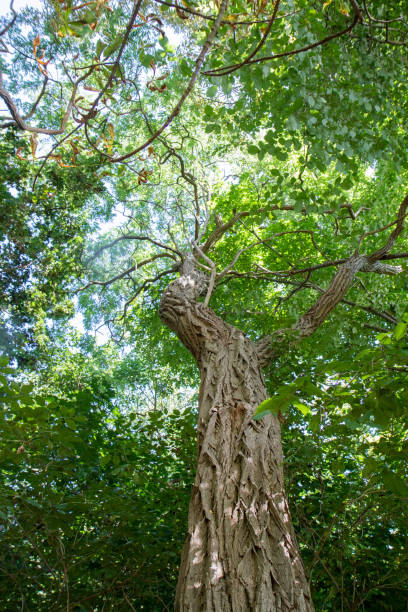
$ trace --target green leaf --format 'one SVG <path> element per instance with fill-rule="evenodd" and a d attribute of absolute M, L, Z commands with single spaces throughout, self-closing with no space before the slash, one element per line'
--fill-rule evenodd
<path fill-rule="evenodd" d="M 265 141 L 270 144 L 274 144 L 276 140 L 276 135 L 272 130 L 268 130 L 265 135 Z"/>
<path fill-rule="evenodd" d="M 96 55 L 99 57 L 103 50 L 106 46 L 106 43 L 99 39 L 96 44 Z"/>
<path fill-rule="evenodd" d="M 206 94 L 209 97 L 214 97 L 217 92 L 218 88 L 216 85 L 212 85 L 214 86 L 211 86 L 207 89 Z"/>
<path fill-rule="evenodd" d="M 254 420 L 259 420 L 265 416 L 267 414 L 274 412 L 274 400 L 273 398 L 269 398 L 265 400 L 257 407 L 257 408 L 254 414 Z"/>
<path fill-rule="evenodd" d="M 78 21 L 76 22 L 70 22 L 68 28 L 67 28 L 69 33 L 73 36 L 80 38 L 84 37 L 85 35 L 91 31 L 90 27 L 82 22 Z"/>
<path fill-rule="evenodd" d="M 173 54 L 174 52 L 174 48 L 169 42 L 168 38 L 166 36 L 159 38 L 159 43 L 163 50 L 170 54 Z"/>
<path fill-rule="evenodd" d="M 88 24 L 92 24 L 97 22 L 98 18 L 96 11 L 90 10 L 89 10 L 85 13 L 84 17 L 84 21 Z"/>
<path fill-rule="evenodd" d="M 211 105 L 207 104 L 204 108 L 204 113 L 207 117 L 212 118 L 214 118 L 215 113 Z"/>
<path fill-rule="evenodd" d="M 280 161 L 286 161 L 288 157 L 288 152 L 283 150 L 277 150 L 275 153 L 275 157 Z"/>
<path fill-rule="evenodd" d="M 308 406 L 302 403 L 298 402 L 294 402 L 293 405 L 305 416 L 311 412 L 311 408 Z"/>
<path fill-rule="evenodd" d="M 401 477 L 390 470 L 386 469 L 384 473 L 383 480 L 384 478 L 384 484 L 393 492 L 397 495 L 403 497 L 408 497 L 408 486 L 406 482 Z"/>
<path fill-rule="evenodd" d="M 72 419 L 66 418 L 65 420 L 67 425 L 70 429 L 75 430 L 77 426 L 77 423 Z"/>
<path fill-rule="evenodd" d="M 325 365 L 322 369 L 322 371 L 329 373 L 349 372 L 355 370 L 355 364 L 351 361 L 346 360 L 344 361 L 337 361 L 331 362 Z"/>
<path fill-rule="evenodd" d="M 278 389 L 278 393 L 271 398 L 264 400 L 256 409 L 254 417 L 256 421 L 269 413 L 273 413 L 284 412 L 290 405 L 295 395 L 297 389 L 302 386 L 303 380 L 301 377 L 293 383 L 288 385 L 283 385 Z"/>
<path fill-rule="evenodd" d="M 260 151 L 260 149 L 256 146 L 251 144 L 247 146 L 248 153 L 249 153 L 252 155 L 257 155 Z"/>
<path fill-rule="evenodd" d="M 352 188 L 353 186 L 353 182 L 351 178 L 349 177 L 347 177 L 347 178 L 343 180 L 341 184 L 342 188 L 348 190 Z"/>
<path fill-rule="evenodd" d="M 105 58 L 109 58 L 120 46 L 122 42 L 123 38 L 122 35 L 118 35 L 103 51 L 103 55 Z"/>
<path fill-rule="evenodd" d="M 294 115 L 290 115 L 292 116 L 289 116 L 286 122 L 286 126 L 289 131 L 293 132 L 298 130 L 301 126 L 300 122 L 297 119 Z"/>
<path fill-rule="evenodd" d="M 186 59 L 184 58 L 182 58 L 179 64 L 180 66 L 180 70 L 182 75 L 187 77 L 191 75 L 191 69 Z"/>
<path fill-rule="evenodd" d="M 153 56 L 150 54 L 145 54 L 144 52 L 140 54 L 139 58 L 141 63 L 144 67 L 149 68 L 151 67 L 152 63 L 154 63 L 154 56 Z"/>
<path fill-rule="evenodd" d="M 232 82 L 230 78 L 228 77 L 223 77 L 220 79 L 221 87 L 225 95 L 227 95 L 231 92 L 232 88 Z"/>
<path fill-rule="evenodd" d="M 396 326 L 394 330 L 394 337 L 398 340 L 399 340 L 405 336 L 408 324 L 408 323 L 401 321 L 396 325 Z"/>
<path fill-rule="evenodd" d="M 376 337 L 379 342 L 384 345 L 389 345 L 393 342 L 389 333 L 381 333 L 376 336 Z"/>

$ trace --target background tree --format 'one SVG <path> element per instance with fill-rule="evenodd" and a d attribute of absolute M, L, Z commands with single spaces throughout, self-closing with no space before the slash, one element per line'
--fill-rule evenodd
<path fill-rule="evenodd" d="M 6 131 L 1 145 L 3 163 L 1 180 L 2 202 L 1 233 L 2 239 L 0 285 L 1 293 L 2 324 L 0 329 L 2 347 L 9 356 L 18 359 L 19 363 L 35 362 L 36 356 L 45 347 L 47 336 L 47 317 L 58 319 L 72 315 L 74 308 L 70 286 L 72 282 L 81 272 L 79 260 L 84 247 L 84 238 L 95 226 L 94 216 L 96 208 L 101 217 L 110 212 L 111 204 L 108 193 L 99 204 L 93 201 L 91 214 L 89 199 L 83 195 L 104 194 L 103 184 L 95 174 L 95 165 L 87 160 L 81 168 L 72 168 L 70 175 L 57 165 L 47 168 L 35 192 L 30 188 L 34 174 L 29 159 L 29 145 L 20 135 L 12 127 Z"/>
<path fill-rule="evenodd" d="M 206 7 L 161 5 L 166 8 L 147 13 L 148 5 L 49 5 L 42 16 L 43 32 L 16 27 L 21 17 L 8 21 L 3 30 L 5 54 L 16 48 L 15 62 L 3 61 L 4 78 L 0 92 L 8 111 L 3 127 L 15 126 L 32 134 L 29 141 L 35 169 L 31 189 L 38 190 L 49 163 L 56 164 L 68 174 L 88 157 L 102 166 L 104 189 L 118 206 L 110 232 L 79 258 L 86 281 L 78 288 L 86 325 L 103 324 L 122 339 L 161 349 L 188 375 L 192 364 L 158 325 L 157 306 L 162 292 L 160 316 L 177 334 L 198 363 L 201 374 L 197 475 L 190 506 L 189 535 L 182 561 L 176 605 L 178 609 L 314 609 L 289 516 L 284 490 L 278 417 L 292 405 L 308 416 L 314 435 L 351 412 L 357 424 L 364 490 L 345 498 L 324 523 L 341 531 L 337 517 L 366 495 L 382 494 L 382 484 L 398 498 L 406 496 L 399 461 L 404 426 L 396 401 L 383 421 L 392 424 L 389 444 L 376 432 L 386 396 L 403 398 L 403 383 L 387 377 L 390 371 L 404 377 L 404 352 L 397 347 L 386 359 L 376 346 L 377 341 L 393 344 L 388 332 L 395 326 L 395 341 L 405 342 L 402 268 L 385 262 L 406 257 L 401 239 L 406 211 L 406 139 L 403 127 L 405 103 L 400 84 L 404 78 L 406 17 L 402 3 L 362 5 L 352 1 L 346 4 L 276 2 L 273 6 L 222 2 L 213 16 Z M 367 566 L 368 582 L 360 590 L 357 565 L 350 564 L 340 583 L 320 554 L 328 537 L 311 535 L 316 554 L 311 567 L 319 566 L 325 577 L 316 595 L 326 606 L 332 597 L 350 609 L 361 608 L 374 593 L 381 598 L 393 582 L 377 583 L 375 568 Z M 327 391 L 336 386 L 321 360 L 334 361 L 341 352 L 346 367 L 333 365 L 331 371 L 342 372 L 340 390 Z M 364 351 L 368 351 L 369 373 L 361 366 L 348 383 L 347 376 Z M 392 458 L 383 470 L 372 456 L 384 445 Z M 25 93 L 39 92 L 28 105 L 21 96 L 21 74 L 27 74 Z M 272 360 L 275 368 L 267 373 L 269 400 L 259 368 Z M 168 41 L 178 30 L 180 41 L 176 54 Z M 359 392 L 368 397 L 364 411 L 359 410 Z M 251 420 L 259 403 L 258 416 L 268 415 L 257 423 Z M 353 558 L 342 551 L 335 562 Z M 38 111 L 48 99 L 45 119 Z M 343 384 L 350 402 L 341 400 Z M 298 342 L 316 331 L 313 341 Z M 350 474 L 342 462 L 338 473 Z M 324 322 L 337 305 L 336 316 Z M 400 251 L 391 252 L 398 239 Z"/>

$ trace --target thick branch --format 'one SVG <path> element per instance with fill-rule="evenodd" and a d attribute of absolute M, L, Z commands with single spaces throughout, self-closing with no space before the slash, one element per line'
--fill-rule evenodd
<path fill-rule="evenodd" d="M 361 271 L 366 272 L 374 272 L 379 274 L 394 275 L 400 274 L 403 270 L 402 266 L 396 266 L 388 264 L 384 264 L 379 261 L 372 263 L 368 263 L 361 268 Z"/>
<path fill-rule="evenodd" d="M 341 265 L 328 288 L 318 299 L 312 307 L 303 315 L 300 318 L 293 328 L 298 334 L 298 339 L 311 335 L 320 326 L 330 313 L 342 299 L 352 284 L 355 274 L 368 264 L 365 256 L 357 256 L 350 259 L 342 265 Z"/>
<path fill-rule="evenodd" d="M 244 211 L 238 212 L 233 215 L 230 220 L 224 223 L 216 219 L 216 226 L 204 244 L 200 249 L 206 254 L 212 246 L 221 239 L 224 234 L 240 219 L 247 216 L 258 214 L 262 212 L 266 212 L 270 210 L 274 210 L 274 208 L 269 207 L 265 207 L 252 211 Z"/>
<path fill-rule="evenodd" d="M 371 271 L 379 273 L 392 274 L 399 274 L 403 269 L 399 266 L 394 267 L 387 264 L 383 264 L 379 262 L 391 249 L 394 245 L 396 240 L 402 231 L 408 205 L 408 194 L 402 202 L 399 208 L 396 226 L 385 244 L 379 249 L 370 255 L 366 256 L 356 255 L 352 257 L 339 268 L 329 287 L 316 302 L 299 320 L 292 328 L 298 332 L 298 338 L 300 339 L 312 334 L 321 324 L 342 299 L 350 287 L 355 275 L 359 271 Z"/>
<path fill-rule="evenodd" d="M 336 274 L 328 287 L 308 311 L 300 317 L 298 321 L 293 325 L 292 330 L 279 330 L 275 333 L 284 336 L 291 332 L 296 333 L 296 342 L 314 333 L 332 311 L 342 300 L 350 287 L 357 272 L 361 271 L 391 274 L 398 274 L 403 270 L 399 265 L 395 267 L 380 263 L 379 260 L 385 258 L 394 245 L 397 238 L 402 232 L 408 204 L 408 194 L 400 205 L 395 228 L 384 245 L 379 249 L 368 256 L 355 254 L 339 267 Z M 271 342 L 272 336 L 259 342 L 259 347 L 262 359 L 264 362 L 272 357 Z"/>

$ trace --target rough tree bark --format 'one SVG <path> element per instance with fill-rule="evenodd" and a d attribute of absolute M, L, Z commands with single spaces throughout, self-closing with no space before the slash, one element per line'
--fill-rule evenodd
<path fill-rule="evenodd" d="M 308 612 L 314 610 L 304 569 L 299 552 L 284 491 L 280 427 L 276 416 L 268 416 L 258 423 L 253 420 L 254 410 L 267 396 L 262 376 L 258 347 L 239 330 L 226 323 L 208 307 L 196 300 L 206 286 L 202 276 L 191 268 L 165 290 L 160 307 L 160 317 L 175 332 L 197 361 L 201 376 L 199 403 L 197 473 L 189 508 L 188 535 L 183 552 L 175 605 L 177 611 L 203 612 L 294 611 Z"/>
<path fill-rule="evenodd" d="M 371 255 L 361 255 L 358 250 L 339 267 L 330 285 L 290 330 L 282 330 L 254 344 L 244 333 L 222 320 L 205 304 L 198 302 L 198 298 L 207 292 L 208 278 L 196 269 L 193 257 L 184 261 L 180 277 L 168 286 L 162 297 L 159 313 L 161 318 L 175 333 L 195 358 L 201 374 L 199 402 L 197 473 L 189 508 L 188 535 L 183 552 L 176 597 L 176 612 L 310 612 L 314 610 L 309 588 L 292 525 L 283 483 L 283 461 L 279 421 L 274 415 L 265 416 L 260 423 L 253 420 L 254 411 L 267 395 L 260 367 L 273 357 L 273 344 L 289 337 L 290 342 L 297 341 L 313 333 L 345 296 L 358 272 L 370 272 L 392 275 L 402 273 L 402 267 L 380 263 L 386 258 L 402 231 L 408 208 L 408 194 L 400 205 L 396 221 L 379 230 L 395 225 L 385 244 Z M 197 251 L 203 256 L 205 245 Z M 360 242 L 372 232 L 361 235 Z"/>

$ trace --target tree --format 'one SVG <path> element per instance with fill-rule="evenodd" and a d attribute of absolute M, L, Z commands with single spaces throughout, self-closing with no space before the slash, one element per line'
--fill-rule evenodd
<path fill-rule="evenodd" d="M 159 316 L 173 330 L 197 362 L 201 375 L 198 430 L 198 468 L 189 511 L 189 534 L 183 554 L 176 600 L 177 610 L 314 610 L 284 491 L 279 419 L 287 405 L 298 403 L 310 391 L 311 377 L 294 368 L 292 381 L 275 388 L 271 372 L 268 393 L 260 370 L 272 361 L 283 369 L 293 351 L 317 362 L 323 351 L 330 359 L 334 349 L 326 340 L 352 342 L 350 357 L 376 342 L 371 328 L 386 334 L 403 314 L 399 302 L 391 313 L 383 303 L 387 291 L 399 293 L 402 267 L 383 262 L 406 258 L 406 252 L 390 252 L 402 235 L 408 202 L 406 194 L 406 136 L 402 128 L 407 101 L 400 87 L 406 73 L 405 46 L 407 15 L 402 2 L 349 3 L 275 2 L 273 6 L 220 2 L 216 16 L 197 6 L 164 4 L 160 15 L 137 2 L 128 7 L 93 2 L 79 6 L 51 4 L 44 13 L 45 52 L 39 54 L 40 35 L 13 33 L 14 18 L 4 28 L 8 44 L 30 47 L 44 84 L 24 119 L 12 94 L 20 91 L 10 63 L 3 63 L 11 85 L 0 92 L 10 114 L 3 125 L 47 137 L 63 134 L 42 157 L 33 182 L 35 188 L 46 164 L 81 165 L 88 154 L 106 165 L 105 186 L 123 206 L 124 227 L 91 248 L 81 262 L 87 281 L 78 289 L 90 323 L 98 319 L 128 338 L 141 322 L 154 321 L 155 302 L 162 291 Z M 354 308 L 365 311 L 367 327 L 358 340 L 346 338 L 347 324 L 319 333 L 328 316 L 342 302 L 351 321 Z M 228 157 L 223 169 L 234 177 L 223 186 L 209 166 L 217 156 Z M 245 319 L 253 305 L 270 312 L 280 307 L 280 322 L 267 314 L 260 323 Z M 50 97 L 45 122 L 26 123 L 46 96 Z M 21 70 L 31 75 L 27 90 L 38 85 L 26 62 L 28 52 L 16 51 Z M 172 48 L 165 30 L 182 35 L 178 55 Z M 299 348 L 299 342 L 317 332 L 315 351 Z M 388 285 L 382 280 L 360 280 L 360 274 L 393 276 Z M 59 83 L 52 77 L 50 59 L 64 71 Z M 251 283 L 252 294 L 244 297 L 240 279 Z M 359 283 L 370 301 L 361 303 Z M 139 192 L 135 206 L 128 199 L 135 190 Z M 152 327 L 156 343 L 164 338 Z M 165 277 L 175 277 L 165 289 Z M 33 158 L 37 146 L 31 135 Z M 388 231 L 386 240 L 376 236 Z"/>
<path fill-rule="evenodd" d="M 1 232 L 2 238 L 0 289 L 2 317 L 1 344 L 6 353 L 21 364 L 34 362 L 47 337 L 46 316 L 56 319 L 68 316 L 74 311 L 69 286 L 71 282 L 80 272 L 78 261 L 83 246 L 84 236 L 89 232 L 93 222 L 87 204 L 89 199 L 83 197 L 84 193 L 101 195 L 104 191 L 102 183 L 94 175 L 94 168 L 87 162 L 80 168 L 74 168 L 69 176 L 58 166 L 48 168 L 37 190 L 33 192 L 30 184 L 34 175 L 30 162 L 25 158 L 29 153 L 28 143 L 12 127 L 5 132 L 1 147 L 3 163 L 1 182 L 2 202 Z M 108 197 L 100 208 L 100 213 L 110 208 Z"/>
<path fill-rule="evenodd" d="M 175 332 L 197 361 L 201 374 L 199 414 L 197 474 L 189 510 L 189 535 L 183 554 L 176 604 L 177 609 L 233 610 L 294 608 L 301 610 L 314 609 L 295 538 L 283 485 L 283 463 L 278 417 L 264 418 L 261 425 L 253 424 L 254 409 L 262 416 L 276 408 L 276 401 L 267 400 L 261 369 L 274 355 L 274 341 L 279 345 L 285 335 L 292 335 L 292 343 L 312 334 L 344 296 L 358 271 L 395 274 L 403 269 L 379 263 L 379 258 L 388 254 L 401 230 L 408 202 L 406 197 L 401 205 L 395 229 L 384 246 L 370 256 L 356 254 L 340 266 L 330 285 L 313 305 L 290 330 L 278 330 L 275 334 L 256 343 L 246 338 L 244 333 L 217 317 L 208 306 L 211 284 L 189 258 L 184 261 L 180 276 L 164 292 L 159 311 L 162 319 Z M 203 304 L 198 302 L 198 297 L 207 294 Z M 198 255 L 205 256 L 205 251 L 198 247 Z M 219 226 L 214 232 L 222 234 Z"/>

